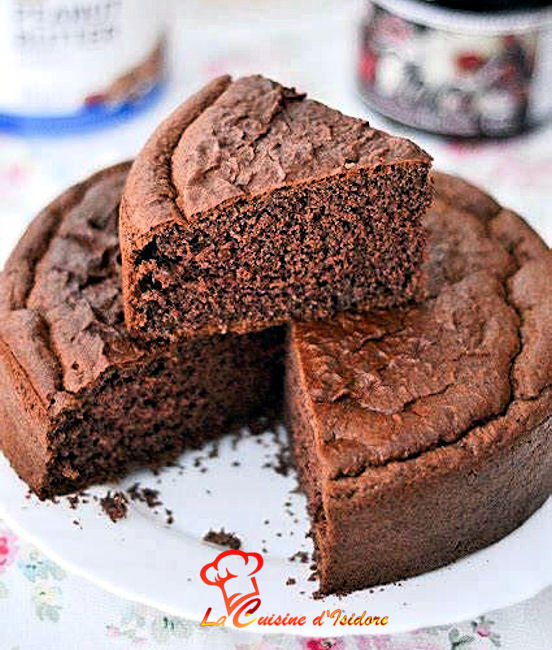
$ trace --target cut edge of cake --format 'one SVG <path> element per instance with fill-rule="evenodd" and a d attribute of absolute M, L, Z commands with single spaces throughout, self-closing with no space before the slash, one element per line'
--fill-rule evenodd
<path fill-rule="evenodd" d="M 123 285 L 126 323 L 135 336 L 147 339 L 175 339 L 227 331 L 246 332 L 304 317 L 325 318 L 338 311 L 356 306 L 383 307 L 419 298 L 424 280 L 420 272 L 426 242 L 420 219 L 431 200 L 430 157 L 412 142 L 377 131 L 361 120 L 351 118 L 269 80 L 256 76 L 235 80 L 220 77 L 186 101 L 158 127 L 136 159 L 127 182 L 121 208 L 120 235 L 123 258 Z M 265 90 L 271 102 L 263 103 Z M 358 250 L 370 251 L 360 258 Z"/>

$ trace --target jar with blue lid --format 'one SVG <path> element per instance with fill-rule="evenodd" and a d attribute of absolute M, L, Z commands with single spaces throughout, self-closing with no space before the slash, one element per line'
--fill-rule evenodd
<path fill-rule="evenodd" d="M 153 103 L 162 89 L 166 72 L 166 0 L 0 0 L 0 129 L 18 133 L 47 134 L 87 129 L 102 126 L 131 115 Z"/>

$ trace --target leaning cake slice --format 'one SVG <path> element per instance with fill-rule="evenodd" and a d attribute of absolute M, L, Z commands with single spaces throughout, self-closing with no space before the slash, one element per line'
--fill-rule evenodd
<path fill-rule="evenodd" d="M 126 321 L 134 336 L 169 339 L 227 331 L 248 332 L 296 318 L 324 318 L 355 305 L 383 307 L 406 302 L 417 296 L 425 241 L 421 220 L 433 194 L 428 179 L 431 158 L 412 142 L 372 129 L 367 122 L 346 116 L 264 77 L 254 76 L 239 79 L 219 78 L 188 100 L 157 128 L 135 161 L 124 192 L 120 224 Z"/>
<path fill-rule="evenodd" d="M 170 346 L 142 345 L 129 336 L 124 323 L 121 290 L 120 253 L 117 232 L 118 206 L 129 165 L 123 164 L 103 171 L 65 192 L 35 219 L 12 254 L 0 276 L 0 447 L 18 473 L 40 497 L 48 497 L 121 475 L 136 465 L 159 464 L 178 455 L 185 447 L 194 446 L 235 426 L 246 424 L 279 404 L 283 337 L 279 328 L 252 334 L 197 339 Z"/>
<path fill-rule="evenodd" d="M 521 218 L 500 206 L 474 187 L 448 176 L 436 175 L 436 200 L 426 219 L 430 235 L 427 300 L 418 306 L 360 314 L 343 314 L 328 322 L 292 324 L 289 341 L 286 398 L 287 420 L 293 436 L 294 456 L 309 505 L 321 593 L 344 593 L 428 571 L 494 542 L 523 522 L 552 491 L 552 252 Z"/>

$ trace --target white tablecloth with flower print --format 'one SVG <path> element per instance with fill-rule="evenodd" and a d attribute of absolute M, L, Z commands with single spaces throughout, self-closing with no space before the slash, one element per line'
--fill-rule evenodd
<path fill-rule="evenodd" d="M 168 92 L 157 108 L 127 124 L 98 133 L 52 140 L 21 140 L 0 134 L 0 263 L 4 260 L 31 216 L 60 190 L 100 167 L 133 156 L 157 121 L 184 96 L 212 76 L 227 71 L 237 74 L 260 71 L 306 90 L 318 98 L 351 113 L 366 116 L 376 125 L 398 130 L 365 109 L 355 93 L 353 69 L 356 29 L 362 6 L 361 0 L 262 0 L 252 1 L 190 0 L 177 5 L 174 20 L 174 71 Z M 226 648 L 267 650 L 281 648 L 312 650 L 323 648 L 370 650 L 450 650 L 465 649 L 546 650 L 552 647 L 552 588 L 515 607 L 483 614 L 477 619 L 392 637 L 356 637 L 345 639 L 307 639 L 279 636 L 257 636 L 225 630 L 210 630 L 118 598 L 66 572 L 13 533 L 0 520 L 0 650 L 36 650 L 156 648 Z M 552 243 L 552 219 L 549 214 L 552 197 L 552 128 L 548 127 L 524 137 L 497 143 L 478 144 L 452 143 L 407 131 L 434 155 L 436 167 L 462 175 L 491 190 L 502 203 L 521 212 Z"/>
<path fill-rule="evenodd" d="M 290 636 L 256 635 L 223 629 L 200 628 L 196 623 L 168 616 L 159 611 L 122 600 L 81 579 L 68 574 L 22 539 L 18 539 L 0 522 L 0 649 L 5 650 L 99 650 L 103 648 L 122 650 L 139 647 L 148 648 L 192 648 L 250 650 L 316 650 L 326 648 L 337 650 L 488 650 L 549 650 L 552 638 L 552 587 L 533 599 L 507 609 L 482 615 L 476 619 L 401 635 L 334 639 L 301 638 Z"/>

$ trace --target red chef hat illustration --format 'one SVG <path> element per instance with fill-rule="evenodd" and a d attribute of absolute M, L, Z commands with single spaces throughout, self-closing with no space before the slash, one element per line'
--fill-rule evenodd
<path fill-rule="evenodd" d="M 202 579 L 206 584 L 219 587 L 222 592 L 228 614 L 232 613 L 239 605 L 260 595 L 255 575 L 263 567 L 263 559 L 261 555 L 253 552 L 249 553 L 238 550 L 228 550 L 219 554 L 213 562 L 204 566 L 200 573 Z"/>

